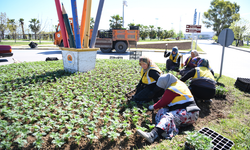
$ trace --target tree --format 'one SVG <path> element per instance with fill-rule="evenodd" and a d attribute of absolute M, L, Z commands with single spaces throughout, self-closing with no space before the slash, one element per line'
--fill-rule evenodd
<path fill-rule="evenodd" d="M 229 28 L 232 29 L 233 33 L 234 31 L 234 38 L 237 39 L 236 46 L 238 46 L 240 41 L 242 41 L 244 37 L 244 35 L 247 35 L 247 33 L 250 29 L 250 25 L 248 21 L 244 19 L 240 19 L 239 21 L 234 21 Z"/>
<path fill-rule="evenodd" d="M 0 36 L 1 34 L 0 39 L 1 41 L 1 38 L 4 39 L 4 35 L 5 31 L 7 28 L 7 20 L 6 13 L 2 13 L 1 11 L 0 20 L 0 32 L 1 32 Z"/>
<path fill-rule="evenodd" d="M 24 33 L 24 26 L 23 28 L 24 23 L 24 19 L 22 18 L 20 18 L 19 21 L 20 25 L 22 29 L 23 37 L 23 39 L 26 39 L 26 37 Z"/>
<path fill-rule="evenodd" d="M 123 25 L 123 17 L 120 17 L 119 15 L 115 15 L 110 17 L 112 18 L 109 20 L 110 24 L 110 28 L 113 29 L 121 29 Z"/>
<path fill-rule="evenodd" d="M 224 29 L 229 27 L 233 21 L 239 20 L 240 16 L 239 12 L 240 6 L 235 3 L 231 3 L 230 1 L 218 0 L 213 0 L 210 4 L 210 8 L 206 13 L 205 11 L 203 15 L 205 19 L 201 21 L 205 24 L 206 28 L 213 27 L 213 29 L 216 33 L 216 36 L 219 36 L 220 32 Z"/>
<path fill-rule="evenodd" d="M 163 33 L 161 27 L 157 27 L 158 31 L 157 29 L 157 35 L 159 41 L 159 38 L 163 39 Z"/>
<path fill-rule="evenodd" d="M 32 20 L 28 22 L 30 22 L 29 28 L 30 26 L 31 31 L 35 33 L 35 39 L 36 41 L 36 36 L 37 32 L 39 32 L 41 26 L 40 25 L 39 19 L 38 21 L 36 18 L 32 18 L 34 19 L 30 19 Z"/>
<path fill-rule="evenodd" d="M 184 35 L 182 31 L 180 30 L 179 34 L 178 32 L 178 36 L 180 39 L 185 37 L 184 36 Z"/>
<path fill-rule="evenodd" d="M 157 38 L 156 37 L 156 32 L 153 25 L 149 25 L 150 30 L 149 34 L 150 40 L 153 39 Z"/>
<path fill-rule="evenodd" d="M 175 38 L 176 34 L 172 28 L 169 32 L 168 30 L 168 33 L 167 38 L 171 38 L 169 37 Z"/>
<path fill-rule="evenodd" d="M 15 19 L 7 19 L 8 21 L 7 22 L 7 26 L 13 37 L 13 39 L 16 39 L 16 36 L 15 35 L 17 26 L 15 22 Z"/>
<path fill-rule="evenodd" d="M 93 17 L 91 17 L 90 24 L 90 28 L 93 29 L 94 27 L 95 22 Z"/>
<path fill-rule="evenodd" d="M 149 28 L 150 27 L 146 26 L 141 25 L 140 27 L 139 25 L 140 31 L 140 36 L 142 40 L 145 40 L 146 36 L 147 38 L 149 34 Z"/>

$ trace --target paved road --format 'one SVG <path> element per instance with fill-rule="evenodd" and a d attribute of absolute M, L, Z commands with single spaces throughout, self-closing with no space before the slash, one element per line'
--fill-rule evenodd
<path fill-rule="evenodd" d="M 250 61 L 250 50 L 231 46 L 225 49 L 222 74 L 236 79 L 238 77 L 250 78 L 250 71 L 249 67 Z M 14 55 L 12 57 L 0 58 L 0 65 L 10 64 L 14 62 L 13 59 L 19 60 L 23 62 L 25 61 L 29 62 L 30 61 L 44 61 L 48 57 L 57 57 L 58 59 L 62 59 L 61 49 L 56 48 L 52 48 L 52 50 L 35 50 L 31 49 L 27 50 L 13 50 Z M 220 73 L 221 63 L 222 50 L 222 46 L 217 44 L 213 44 L 212 41 L 204 40 L 198 40 L 198 45 L 207 53 L 199 56 L 209 59 L 210 65 L 216 73 Z M 151 58 L 154 62 L 161 63 L 165 63 L 167 59 L 163 57 L 163 52 L 155 52 L 143 50 L 142 54 Z M 97 51 L 97 59 L 108 59 L 112 56 L 118 57 L 123 57 L 123 59 L 129 59 L 130 52 L 127 52 L 122 54 L 114 53 L 116 52 L 105 54 L 100 51 Z M 184 61 L 190 54 L 183 53 Z"/>

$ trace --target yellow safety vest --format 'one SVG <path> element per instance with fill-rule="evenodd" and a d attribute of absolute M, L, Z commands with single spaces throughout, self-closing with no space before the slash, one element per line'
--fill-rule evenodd
<path fill-rule="evenodd" d="M 187 64 L 186 62 L 185 66 L 187 66 L 188 65 L 192 58 L 190 55 L 188 58 Z"/>
<path fill-rule="evenodd" d="M 175 63 L 177 63 L 177 59 L 179 58 L 179 54 L 178 52 L 174 59 L 173 60 L 172 52 L 169 57 L 169 59 L 173 61 Z"/>
<path fill-rule="evenodd" d="M 149 72 L 151 69 L 154 70 L 158 71 L 161 75 L 162 73 L 162 71 L 157 67 L 159 66 L 154 65 L 156 66 L 152 65 L 151 65 L 147 72 L 146 71 L 144 75 L 143 68 L 141 68 L 141 71 L 142 83 L 147 84 L 151 84 L 157 82 L 151 77 L 149 77 Z"/>
<path fill-rule="evenodd" d="M 204 78 L 208 78 L 214 80 L 215 80 L 213 75 L 210 70 L 211 69 L 209 69 L 206 67 L 195 67 L 196 71 L 195 75 L 194 75 L 193 79 Z"/>
<path fill-rule="evenodd" d="M 168 106 L 170 107 L 175 105 L 178 104 L 185 104 L 185 103 L 194 101 L 193 95 L 191 93 L 189 89 L 185 83 L 179 80 L 175 81 L 177 82 L 172 83 L 168 89 L 180 95 L 178 96 L 176 96 Z"/>

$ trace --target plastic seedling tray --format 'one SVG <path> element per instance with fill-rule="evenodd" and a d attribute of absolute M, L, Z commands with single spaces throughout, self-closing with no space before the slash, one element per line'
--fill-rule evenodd
<path fill-rule="evenodd" d="M 214 150 L 227 150 L 231 149 L 234 144 L 232 141 L 226 138 L 212 130 L 206 127 L 204 128 L 203 128 L 200 130 L 198 131 L 201 133 L 212 138 L 212 142 L 214 146 L 213 149 Z"/>
<path fill-rule="evenodd" d="M 235 83 L 235 86 L 242 91 L 246 92 L 250 92 L 250 78 L 243 78 L 237 77 L 237 79 Z"/>

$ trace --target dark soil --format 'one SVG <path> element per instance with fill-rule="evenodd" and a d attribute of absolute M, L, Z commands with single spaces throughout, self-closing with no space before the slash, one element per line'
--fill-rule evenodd
<path fill-rule="evenodd" d="M 143 148 L 143 146 L 151 145 L 151 144 L 138 135 L 136 133 L 136 128 L 133 124 L 130 119 L 131 126 L 128 128 L 134 133 L 127 139 L 126 135 L 122 134 L 116 139 L 112 141 L 108 137 L 102 138 L 95 140 L 91 143 L 89 141 L 81 140 L 78 146 L 75 140 L 71 138 L 60 148 L 56 148 L 54 144 L 51 143 L 51 137 L 44 137 L 45 142 L 43 145 L 43 149 L 59 149 L 72 150 L 70 149 L 79 150 L 95 150 L 118 149 L 128 149 L 126 150 Z M 197 104 L 201 110 L 200 113 L 199 118 L 197 122 L 191 126 L 186 127 L 180 129 L 180 134 L 184 134 L 184 131 L 191 130 L 195 130 L 197 131 L 201 129 L 206 126 L 209 122 L 214 121 L 219 124 L 219 120 L 223 118 L 227 118 L 229 108 L 233 105 L 234 98 L 229 92 L 225 98 L 214 98 L 212 103 L 204 102 L 197 102 Z M 183 43 L 169 43 L 168 50 L 177 45 L 179 49 L 190 49 L 190 42 Z M 162 49 L 166 49 L 165 44 L 146 44 L 144 45 L 138 45 L 138 48 L 147 48 Z M 28 138 L 28 143 L 23 149 L 35 149 L 32 143 L 35 141 L 34 137 L 30 136 Z M 153 125 L 154 120 L 157 110 L 153 111 L 147 111 L 147 113 L 150 117 L 148 119 Z M 163 139 L 158 138 L 153 144 L 159 144 Z M 126 95 L 128 100 L 130 99 L 134 92 L 132 92 Z M 147 123 L 140 121 L 138 122 L 144 127 L 149 128 L 145 124 Z M 125 108 L 121 108 L 120 114 L 125 110 Z M 11 149 L 21 149 L 16 146 Z M 97 128 L 98 132 L 101 130 Z M 63 132 L 65 131 L 60 131 Z"/>
<path fill-rule="evenodd" d="M 179 50 L 184 50 L 191 49 L 191 42 L 183 42 L 169 43 L 165 42 L 167 43 L 162 43 L 154 44 L 156 43 L 150 44 L 143 44 L 137 45 L 137 48 L 141 48 L 152 49 L 166 49 L 166 44 L 168 44 L 167 49 L 171 49 L 176 46 L 177 46 Z M 135 46 L 133 45 L 131 45 L 131 48 L 135 48 Z"/>

